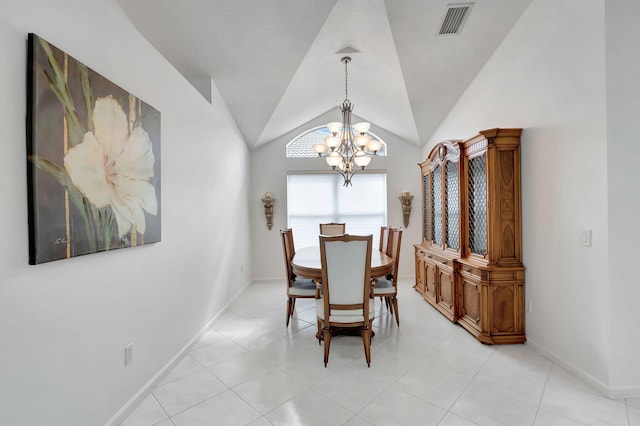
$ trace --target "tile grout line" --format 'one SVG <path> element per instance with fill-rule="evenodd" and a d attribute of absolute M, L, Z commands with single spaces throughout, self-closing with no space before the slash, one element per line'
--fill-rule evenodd
<path fill-rule="evenodd" d="M 553 369 L 554 364 L 551 360 L 551 364 L 547 372 L 545 383 L 544 387 L 539 399 L 538 404 L 535 415 L 533 421 L 533 425 L 535 425 L 537 419 L 541 409 L 542 402 L 544 398 L 545 392 L 547 391 L 547 387 L 549 383 L 551 372 Z"/>

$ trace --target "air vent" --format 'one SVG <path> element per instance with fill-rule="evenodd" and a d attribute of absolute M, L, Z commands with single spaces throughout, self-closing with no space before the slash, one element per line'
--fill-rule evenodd
<path fill-rule="evenodd" d="M 449 4 L 439 32 L 440 35 L 448 35 L 459 34 L 467 18 L 474 3 L 460 3 L 456 4 Z"/>

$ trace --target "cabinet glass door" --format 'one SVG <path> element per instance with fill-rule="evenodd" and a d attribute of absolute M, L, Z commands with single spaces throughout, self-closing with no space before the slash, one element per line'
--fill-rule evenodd
<path fill-rule="evenodd" d="M 445 169 L 446 173 L 446 242 L 448 247 L 454 249 L 458 250 L 460 245 L 459 224 L 459 190 L 458 167 L 458 163 L 447 161 Z"/>
<path fill-rule="evenodd" d="M 472 253 L 478 254 L 483 256 L 487 254 L 487 208 L 488 208 L 487 195 L 486 152 L 485 154 L 471 158 L 468 162 L 468 184 L 469 212 L 469 248 Z"/>
<path fill-rule="evenodd" d="M 423 241 L 428 241 L 432 240 L 432 235 L 431 204 L 430 199 L 431 201 L 431 175 L 428 173 L 423 176 Z"/>
<path fill-rule="evenodd" d="M 432 235 L 434 244 L 441 245 L 443 244 L 442 213 L 443 215 L 442 196 L 442 177 L 441 166 L 439 165 L 434 168 L 432 175 L 432 189 L 431 193 L 432 215 Z"/>

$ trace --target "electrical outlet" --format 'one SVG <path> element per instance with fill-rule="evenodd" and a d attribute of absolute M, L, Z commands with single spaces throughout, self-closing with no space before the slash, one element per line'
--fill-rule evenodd
<path fill-rule="evenodd" d="M 133 362 L 133 343 L 129 343 L 124 349 L 124 361 L 125 367 Z"/>

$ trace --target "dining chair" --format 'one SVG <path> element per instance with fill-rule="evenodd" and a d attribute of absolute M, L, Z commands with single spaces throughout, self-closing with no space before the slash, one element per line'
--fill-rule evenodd
<path fill-rule="evenodd" d="M 386 254 L 387 252 L 388 241 L 389 231 L 390 227 L 386 226 L 381 226 L 380 231 L 379 251 Z M 390 308 L 389 304 L 389 300 L 385 298 L 382 296 L 380 296 L 381 303 L 384 300 L 386 303 L 387 308 Z M 383 278 L 387 278 L 385 277 L 380 277 Z"/>
<path fill-rule="evenodd" d="M 293 232 L 290 227 L 280 231 L 282 240 L 287 280 L 287 307 L 286 326 L 288 327 L 291 318 L 295 310 L 295 302 L 297 298 L 316 298 L 317 295 L 316 284 L 313 280 L 309 278 L 297 277 L 292 271 L 291 262 L 295 254 L 295 249 L 293 236 Z"/>
<path fill-rule="evenodd" d="M 332 222 L 330 223 L 319 223 L 320 231 L 320 235 L 329 235 L 327 236 L 340 235 L 345 234 L 346 228 L 346 223 L 338 223 Z"/>
<path fill-rule="evenodd" d="M 380 231 L 379 251 L 382 252 L 386 253 L 388 240 L 389 231 L 389 227 L 385 226 L 381 226 Z"/>
<path fill-rule="evenodd" d="M 332 330 L 336 328 L 359 328 L 363 340 L 366 362 L 369 367 L 371 360 L 370 348 L 372 336 L 372 323 L 375 316 L 375 303 L 371 296 L 371 282 L 370 278 L 372 235 L 364 236 L 347 235 L 336 236 L 320 236 L 320 248 L 322 271 L 322 297 L 316 300 L 316 308 L 318 323 L 322 325 L 322 337 L 324 341 L 324 363 L 326 368 L 328 362 Z"/>
<path fill-rule="evenodd" d="M 374 280 L 375 284 L 373 288 L 373 296 L 384 298 L 387 307 L 392 316 L 395 316 L 398 327 L 399 325 L 399 317 L 397 297 L 398 270 L 399 264 L 402 233 L 402 228 L 388 228 L 388 242 L 386 250 L 386 255 L 393 258 L 393 266 L 392 273 L 386 277 L 379 277 Z"/>

